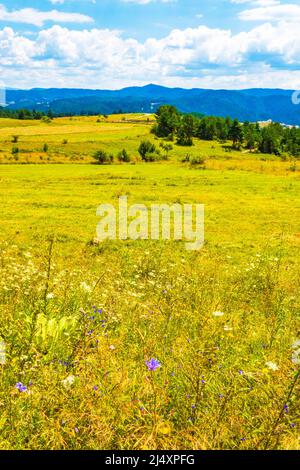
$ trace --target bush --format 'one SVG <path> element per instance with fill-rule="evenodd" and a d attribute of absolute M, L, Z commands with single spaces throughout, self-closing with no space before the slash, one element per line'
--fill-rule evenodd
<path fill-rule="evenodd" d="M 49 124 L 53 121 L 50 119 L 51 118 L 47 116 L 43 116 L 41 120 L 44 124 L 45 123 Z"/>
<path fill-rule="evenodd" d="M 14 135 L 13 137 L 12 135 L 12 143 L 17 143 L 19 139 L 19 136 L 18 135 Z"/>
<path fill-rule="evenodd" d="M 143 160 L 147 161 L 145 159 L 145 158 L 147 154 L 154 154 L 156 151 L 156 146 L 152 143 L 149 141 L 142 141 L 140 144 L 138 151 Z"/>
<path fill-rule="evenodd" d="M 142 159 L 146 162 L 153 162 L 162 160 L 163 158 L 160 154 L 160 153 L 156 151 L 157 152 L 150 152 L 145 155 Z"/>
<path fill-rule="evenodd" d="M 191 158 L 190 155 L 191 154 L 186 154 L 181 160 L 182 163 L 189 163 Z"/>
<path fill-rule="evenodd" d="M 117 157 L 120 162 L 127 163 L 131 161 L 131 160 L 130 156 L 126 150 L 127 149 L 124 149 L 118 153 Z"/>
<path fill-rule="evenodd" d="M 65 138 L 62 142 L 62 144 L 66 145 L 68 142 L 67 138 L 66 140 Z"/>
<path fill-rule="evenodd" d="M 46 154 L 48 152 L 49 148 L 48 144 L 45 143 L 43 147 L 43 150 Z"/>
<path fill-rule="evenodd" d="M 98 150 L 93 156 L 94 159 L 100 164 L 111 164 L 113 161 L 113 156 L 102 150 Z"/>
<path fill-rule="evenodd" d="M 15 146 L 12 148 L 12 155 L 17 155 L 19 152 L 19 148 Z"/>
<path fill-rule="evenodd" d="M 205 160 L 206 161 L 204 157 L 198 156 L 199 157 L 194 157 L 191 159 L 190 160 L 190 164 L 193 165 L 201 165 L 205 164 Z"/>

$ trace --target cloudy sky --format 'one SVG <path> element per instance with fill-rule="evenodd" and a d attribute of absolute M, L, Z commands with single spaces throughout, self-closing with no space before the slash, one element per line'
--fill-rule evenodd
<path fill-rule="evenodd" d="M 150 82 L 168 86 L 239 89 L 249 87 L 300 88 L 300 1 L 267 0 L 36 0 L 0 0 L 0 79 L 8 87 L 28 88 L 35 87 L 70 87 L 115 89 L 131 85 L 144 85 Z"/>

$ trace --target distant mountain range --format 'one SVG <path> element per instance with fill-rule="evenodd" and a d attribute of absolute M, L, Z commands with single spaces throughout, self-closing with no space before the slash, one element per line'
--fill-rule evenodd
<path fill-rule="evenodd" d="M 136 112 L 153 113 L 161 104 L 171 104 L 176 106 L 180 111 L 189 113 L 194 112 L 209 115 L 237 117 L 241 121 L 262 121 L 270 119 L 287 124 L 300 125 L 300 107 L 293 104 L 291 100 L 292 90 L 272 89 L 251 89 L 234 91 L 224 90 L 168 88 L 151 84 L 144 87 L 131 87 L 118 90 L 58 89 L 42 89 L 38 88 L 27 90 L 7 89 L 7 101 L 9 109 L 17 109 L 24 108 L 47 112 L 50 108 L 54 113 L 68 115 L 77 114 L 109 114 L 121 111 L 127 113 Z"/>

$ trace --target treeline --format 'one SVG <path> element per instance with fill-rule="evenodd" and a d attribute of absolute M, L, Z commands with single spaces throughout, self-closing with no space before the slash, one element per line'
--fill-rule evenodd
<path fill-rule="evenodd" d="M 156 117 L 156 122 L 151 131 L 157 136 L 172 141 L 176 141 L 177 145 L 189 146 L 193 145 L 193 139 L 197 138 L 211 141 L 216 140 L 222 142 L 232 141 L 232 148 L 239 150 L 242 148 L 258 152 L 278 155 L 287 154 L 298 157 L 300 156 L 300 129 L 295 127 L 286 127 L 278 123 L 271 123 L 262 127 L 257 123 L 253 123 L 247 122 L 241 123 L 236 119 L 208 116 L 198 117 L 191 114 L 183 114 L 178 111 L 176 107 L 168 105 L 164 105 L 157 110 Z"/>
<path fill-rule="evenodd" d="M 57 117 L 51 112 L 53 111 L 49 110 L 48 113 L 32 110 L 24 109 L 13 110 L 1 107 L 0 108 L 0 118 L 7 118 L 23 120 L 40 120 L 44 118 L 48 118 L 51 119 L 55 117 Z"/>

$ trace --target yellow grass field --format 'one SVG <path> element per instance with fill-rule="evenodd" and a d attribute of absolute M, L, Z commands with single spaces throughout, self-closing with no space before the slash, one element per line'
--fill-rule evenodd
<path fill-rule="evenodd" d="M 116 450 L 161 449 L 300 449 L 300 296 L 300 174 L 298 161 L 282 161 L 275 156 L 233 151 L 229 146 L 214 142 L 196 141 L 192 148 L 173 146 L 166 161 L 145 164 L 139 159 L 138 148 L 141 140 L 149 139 L 159 146 L 160 141 L 150 134 L 153 117 L 141 115 L 100 117 L 60 118 L 52 122 L 0 120 L 0 184 L 1 202 L 0 229 L 0 449 L 112 449 Z M 117 204 L 121 195 L 127 195 L 129 204 L 200 203 L 205 205 L 205 246 L 199 251 L 186 251 L 184 241 L 119 240 L 96 243 L 97 207 L 103 203 Z M 130 153 L 131 163 L 97 166 L 92 156 L 100 148 L 115 155 L 124 148 Z M 204 158 L 205 162 L 199 166 L 181 162 L 187 155 Z M 146 363 L 152 359 L 159 361 L 160 367 L 150 371 Z"/>

